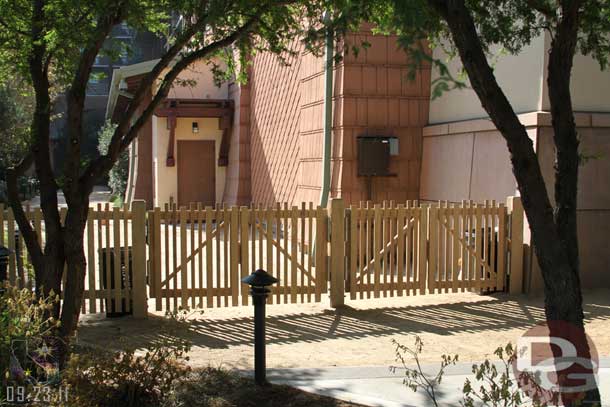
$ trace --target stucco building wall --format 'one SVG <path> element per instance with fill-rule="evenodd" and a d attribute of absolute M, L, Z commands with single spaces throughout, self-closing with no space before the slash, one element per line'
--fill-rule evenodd
<path fill-rule="evenodd" d="M 545 39 L 543 35 L 536 38 L 517 55 L 504 54 L 500 48 L 493 48 L 491 53 L 495 55 L 491 60 L 494 65 L 494 75 L 517 113 L 525 113 L 540 110 L 543 96 L 543 73 L 545 66 Z M 430 106 L 429 124 L 436 124 L 473 119 L 484 118 L 488 116 L 483 108 L 475 92 L 470 88 L 464 89 L 454 89 L 431 101 Z M 454 77 L 459 77 L 462 66 L 459 56 L 447 61 L 447 56 L 439 47 L 433 50 L 433 57 L 447 62 L 447 66 Z M 432 80 L 438 79 L 439 74 L 435 68 L 432 72 Z"/>
<path fill-rule="evenodd" d="M 513 174 L 508 151 L 505 141 L 489 120 L 468 120 L 460 122 L 429 126 L 424 129 L 421 199 L 431 201 L 445 200 L 456 202 L 463 200 L 481 201 L 491 199 L 504 202 L 507 196 L 519 195 Z M 591 157 L 579 170 L 578 220 L 582 283 L 584 288 L 610 287 L 610 253 L 607 236 L 610 231 L 610 191 L 607 180 L 610 168 L 610 113 L 584 113 L 576 113 L 576 123 L 581 141 L 580 152 Z M 552 202 L 554 193 L 554 163 L 555 157 L 550 114 L 546 112 L 537 112 L 518 116 L 526 127 L 538 156 L 544 179 Z M 531 293 L 540 293 L 543 289 L 541 275 L 533 252 L 530 232 L 526 226 L 524 236 L 526 251 L 524 288 Z"/>
<path fill-rule="evenodd" d="M 580 140 L 580 152 L 589 158 L 579 169 L 577 215 L 582 287 L 589 288 L 610 287 L 610 254 L 608 238 L 610 234 L 610 190 L 608 180 L 610 173 L 610 113 L 600 114 L 579 113 L 576 118 Z M 554 202 L 554 154 L 553 133 L 549 114 L 541 117 L 536 146 L 539 159 L 551 201 Z M 532 257 L 532 272 L 526 281 L 529 292 L 540 293 L 543 289 L 543 283 L 536 259 Z"/>
<path fill-rule="evenodd" d="M 169 137 L 169 129 L 167 129 L 167 118 L 153 116 L 153 160 L 155 187 L 155 197 L 154 206 L 162 207 L 171 201 L 176 202 L 178 197 L 177 176 L 177 170 L 181 159 L 176 156 L 176 165 L 172 167 L 166 166 L 167 144 Z M 191 118 L 181 117 L 176 119 L 174 151 L 178 151 L 177 145 L 179 140 L 215 140 L 215 160 L 217 160 L 223 131 L 219 129 L 219 118 Z M 221 202 L 224 191 L 226 174 L 226 167 L 219 167 L 216 161 L 216 171 L 215 175 L 216 181 L 216 201 Z M 192 133 L 192 122 L 199 122 L 199 133 Z M 191 174 L 196 178 L 200 174 Z"/>

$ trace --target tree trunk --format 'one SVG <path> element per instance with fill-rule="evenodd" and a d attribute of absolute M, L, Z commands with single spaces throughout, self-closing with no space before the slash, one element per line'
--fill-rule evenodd
<path fill-rule="evenodd" d="M 565 321 L 576 327 L 582 343 L 586 344 L 581 289 L 578 271 L 578 253 L 575 210 L 576 204 L 577 166 L 574 159 L 578 146 L 570 137 L 557 149 L 563 153 L 558 154 L 556 189 L 559 204 L 557 212 L 553 210 L 532 142 L 498 83 L 488 62 L 469 11 L 463 1 L 429 0 L 431 5 L 448 24 L 452 37 L 472 86 L 489 116 L 507 142 L 514 174 L 522 197 L 524 209 L 531 229 L 534 247 L 543 276 L 545 297 L 545 313 L 547 321 Z M 576 136 L 569 89 L 570 57 L 568 66 L 558 70 L 556 79 L 567 84 L 567 95 L 565 88 L 560 88 L 556 98 L 563 98 L 561 113 L 554 107 L 552 111 L 556 139 L 566 133 Z M 586 402 L 600 404 L 599 390 L 595 389 L 586 394 Z M 556 86 L 555 80 L 551 80 L 552 73 L 550 68 L 549 88 Z M 554 336 L 562 337 L 563 332 L 550 332 Z M 560 53 L 559 62 L 566 57 L 566 53 Z M 584 355 L 579 356 L 589 357 L 588 345 Z M 554 61 L 551 55 L 550 64 Z M 564 108 L 569 103 L 569 109 Z"/>
<path fill-rule="evenodd" d="M 87 220 L 89 203 L 88 198 L 83 198 L 77 202 L 72 202 L 69 208 L 66 216 L 63 246 L 67 268 L 67 274 L 66 283 L 64 289 L 64 300 L 61 311 L 61 326 L 59 331 L 63 347 L 61 348 L 59 358 L 60 362 L 60 366 L 64 367 L 69 351 L 69 345 L 77 327 L 83 299 L 86 270 L 86 261 L 84 246 L 84 232 Z"/>

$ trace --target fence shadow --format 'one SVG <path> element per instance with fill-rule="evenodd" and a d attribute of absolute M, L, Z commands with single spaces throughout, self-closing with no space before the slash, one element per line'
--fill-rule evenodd
<path fill-rule="evenodd" d="M 320 342 L 333 339 L 354 339 L 384 336 L 394 334 L 410 334 L 432 333 L 440 335 L 450 335 L 466 332 L 488 332 L 527 327 L 545 319 L 542 302 L 499 295 L 494 298 L 475 302 L 466 302 L 366 309 L 345 308 L 338 310 L 326 310 L 315 313 L 297 313 L 268 316 L 267 321 L 267 344 L 286 344 L 304 342 Z M 181 323 L 171 322 L 159 316 L 152 316 L 148 321 L 137 321 L 129 318 L 120 320 L 95 319 L 84 323 L 78 333 L 86 342 L 98 343 L 111 335 L 124 336 L 132 346 L 142 347 L 157 343 L 162 339 L 180 338 L 190 340 L 194 346 L 215 349 L 252 344 L 253 322 L 252 317 L 226 318 L 206 318 L 205 314 Z M 610 299 L 600 296 L 588 301 L 585 310 L 587 320 L 610 320 Z"/>

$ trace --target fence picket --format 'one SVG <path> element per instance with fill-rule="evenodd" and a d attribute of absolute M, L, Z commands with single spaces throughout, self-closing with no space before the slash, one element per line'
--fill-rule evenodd
<path fill-rule="evenodd" d="M 250 226 L 249 228 L 251 210 L 243 205 L 240 209 L 240 220 L 241 224 L 240 226 L 241 238 L 240 247 L 241 251 L 240 255 L 241 263 L 241 280 L 251 273 L 249 262 L 249 258 L 248 251 L 249 247 L 248 243 L 250 238 Z M 242 305 L 247 305 L 248 303 L 249 294 L 248 285 L 241 283 L 241 291 Z M 252 236 L 252 240 L 254 240 L 254 236 Z"/>
<path fill-rule="evenodd" d="M 497 277 L 496 288 L 499 290 L 504 290 L 505 286 L 505 275 L 506 259 L 505 254 L 507 249 L 506 240 L 506 235 L 504 232 L 506 229 L 506 207 L 501 202 L 498 209 L 498 237 L 497 260 Z"/>
<path fill-rule="evenodd" d="M 86 231 L 87 233 L 87 254 L 88 258 L 87 265 L 88 281 L 89 303 L 89 313 L 96 313 L 96 301 L 95 278 L 95 272 L 94 253 L 95 249 L 94 244 L 94 215 L 90 212 L 87 221 Z M 39 226 L 36 227 L 37 235 L 39 232 Z"/>
<path fill-rule="evenodd" d="M 399 204 L 397 209 L 396 232 L 398 235 L 398 240 L 396 258 L 396 273 L 397 281 L 396 288 L 398 296 L 403 296 L 405 288 L 405 283 L 403 275 L 403 270 L 405 270 L 405 259 L 406 255 L 405 248 L 405 233 L 402 232 L 405 225 L 406 215 L 405 205 Z M 408 273 L 405 273 L 408 277 Z"/>
<path fill-rule="evenodd" d="M 209 308 L 213 307 L 213 286 L 214 288 L 213 279 L 213 255 L 212 234 L 213 230 L 212 219 L 212 207 L 205 207 L 205 223 L 206 245 L 206 303 Z"/>
<path fill-rule="evenodd" d="M 282 232 L 284 246 L 286 253 L 283 257 L 283 282 L 282 282 L 284 297 L 284 303 L 289 303 L 289 294 L 290 290 L 289 281 L 288 255 L 290 248 L 288 236 L 288 224 L 290 216 L 289 217 L 288 205 L 285 201 L 283 205 L 282 218 L 282 223 L 283 227 Z"/>
<path fill-rule="evenodd" d="M 239 237 L 238 233 L 239 229 L 239 214 L 237 206 L 233 206 L 231 209 L 230 222 L 230 265 L 231 279 L 230 283 L 231 285 L 232 305 L 235 306 L 239 305 L 239 253 L 239 249 L 238 245 Z"/>

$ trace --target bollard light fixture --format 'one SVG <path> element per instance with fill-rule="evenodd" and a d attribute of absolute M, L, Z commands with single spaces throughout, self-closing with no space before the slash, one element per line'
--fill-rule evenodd
<path fill-rule="evenodd" d="M 247 284 L 251 287 L 250 294 L 252 295 L 254 307 L 254 331 L 255 363 L 255 380 L 256 384 L 261 386 L 267 384 L 266 378 L 265 321 L 265 305 L 267 297 L 270 291 L 267 287 L 280 281 L 262 269 L 258 269 L 250 275 L 242 279 L 243 283 Z"/>

